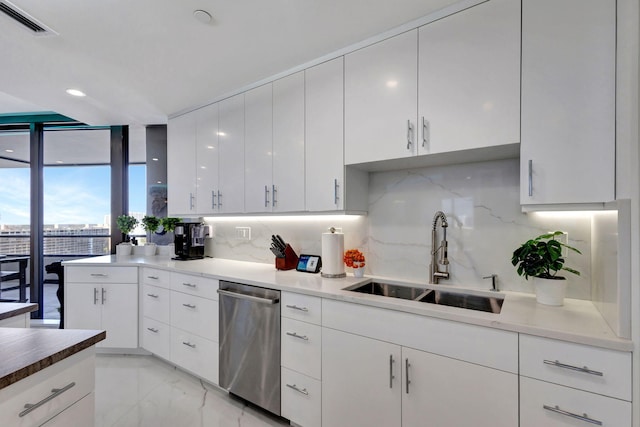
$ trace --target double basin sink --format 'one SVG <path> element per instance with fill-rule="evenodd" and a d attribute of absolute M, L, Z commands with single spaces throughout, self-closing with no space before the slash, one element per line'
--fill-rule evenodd
<path fill-rule="evenodd" d="M 498 314 L 501 310 L 504 300 L 501 296 L 488 296 L 455 291 L 448 291 L 438 290 L 415 286 L 400 285 L 373 281 L 368 283 L 351 286 L 343 289 L 350 291 L 362 293 L 389 297 L 455 307 L 486 312 Z"/>

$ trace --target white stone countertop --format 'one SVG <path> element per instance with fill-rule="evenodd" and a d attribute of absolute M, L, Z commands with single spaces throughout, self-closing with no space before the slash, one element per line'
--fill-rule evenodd
<path fill-rule="evenodd" d="M 407 284 L 451 291 L 463 289 L 444 285 L 435 285 L 368 276 L 358 279 L 349 274 L 343 279 L 324 278 L 320 275 L 294 271 L 277 271 L 274 265 L 212 258 L 186 261 L 173 260 L 168 256 L 131 256 L 119 257 L 110 255 L 63 262 L 64 266 L 145 266 L 218 279 L 238 282 L 355 303 L 499 329 L 623 351 L 633 351 L 633 342 L 616 336 L 590 300 L 565 299 L 565 306 L 554 307 L 537 304 L 534 295 L 514 292 L 499 292 L 505 299 L 500 313 L 496 314 L 466 309 L 347 291 L 342 288 L 374 279 L 383 280 L 388 283 Z M 468 289 L 470 293 L 496 296 L 495 292 Z"/>

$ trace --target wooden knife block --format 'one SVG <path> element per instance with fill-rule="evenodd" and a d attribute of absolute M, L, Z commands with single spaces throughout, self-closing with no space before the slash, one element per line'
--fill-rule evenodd
<path fill-rule="evenodd" d="M 289 244 L 287 244 L 285 250 L 285 258 L 275 257 L 275 265 L 277 270 L 290 270 L 296 268 L 298 263 L 298 257 L 294 250 L 293 250 Z"/>

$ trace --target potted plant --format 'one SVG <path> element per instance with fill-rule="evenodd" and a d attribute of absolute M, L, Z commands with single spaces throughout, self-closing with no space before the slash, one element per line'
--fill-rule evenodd
<path fill-rule="evenodd" d="M 363 277 L 364 273 L 365 262 L 365 258 L 363 254 L 359 250 L 355 249 L 350 249 L 345 252 L 343 259 L 345 264 L 350 267 L 354 269 L 354 277 Z"/>
<path fill-rule="evenodd" d="M 566 277 L 556 275 L 558 271 L 563 270 L 577 275 L 581 275 L 577 270 L 564 266 L 565 260 L 562 253 L 563 247 L 576 253 L 581 254 L 579 250 L 557 240 L 557 236 L 564 234 L 561 230 L 541 235 L 524 243 L 513 252 L 511 263 L 516 266 L 518 275 L 524 276 L 526 280 L 530 277 L 535 278 L 534 283 L 537 301 L 542 304 L 558 306 L 563 305 L 564 298 L 566 291 Z"/>
<path fill-rule="evenodd" d="M 116 255 L 130 255 L 132 251 L 132 243 L 135 244 L 135 238 L 128 236 L 131 232 L 136 226 L 138 224 L 138 220 L 134 217 L 130 215 L 121 215 L 117 217 L 116 222 L 118 228 L 124 235 L 124 241 L 116 246 Z"/>
<path fill-rule="evenodd" d="M 153 233 L 159 228 L 161 221 L 160 219 L 152 215 L 145 215 L 141 221 L 143 227 L 145 231 L 151 235 Z M 145 243 L 144 252 L 146 256 L 151 256 L 155 255 L 156 251 L 156 243 L 150 242 L 150 236 L 147 237 L 147 242 Z"/>
<path fill-rule="evenodd" d="M 160 218 L 160 221 L 164 232 L 172 232 L 175 230 L 176 224 L 182 222 L 182 218 L 170 217 Z"/>

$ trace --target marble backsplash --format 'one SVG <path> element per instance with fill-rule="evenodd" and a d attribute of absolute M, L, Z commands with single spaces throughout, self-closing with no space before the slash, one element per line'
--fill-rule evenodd
<path fill-rule="evenodd" d="M 430 260 L 432 220 L 435 212 L 441 210 L 447 215 L 449 226 L 447 232 L 451 278 L 440 283 L 455 286 L 489 289 L 492 283 L 482 277 L 497 273 L 499 289 L 533 292 L 531 283 L 518 276 L 510 261 L 513 250 L 526 240 L 548 231 L 561 230 L 567 233 L 569 244 L 579 249 L 583 255 L 569 254 L 567 265 L 581 271 L 581 277 L 567 273 L 569 298 L 591 299 L 591 234 L 592 214 L 583 212 L 561 213 L 522 213 L 519 201 L 519 163 L 517 159 L 505 160 L 397 171 L 371 173 L 369 180 L 369 216 L 329 216 L 207 218 L 207 223 L 213 226 L 213 256 L 221 258 L 273 263 L 273 256 L 269 250 L 271 234 L 280 234 L 298 253 L 321 254 L 321 234 L 331 226 L 342 228 L 345 235 L 345 249 L 358 248 L 364 252 L 367 259 L 366 274 L 424 283 L 428 283 L 428 268 Z M 243 240 L 236 237 L 236 227 L 251 227 L 251 240 Z"/>

